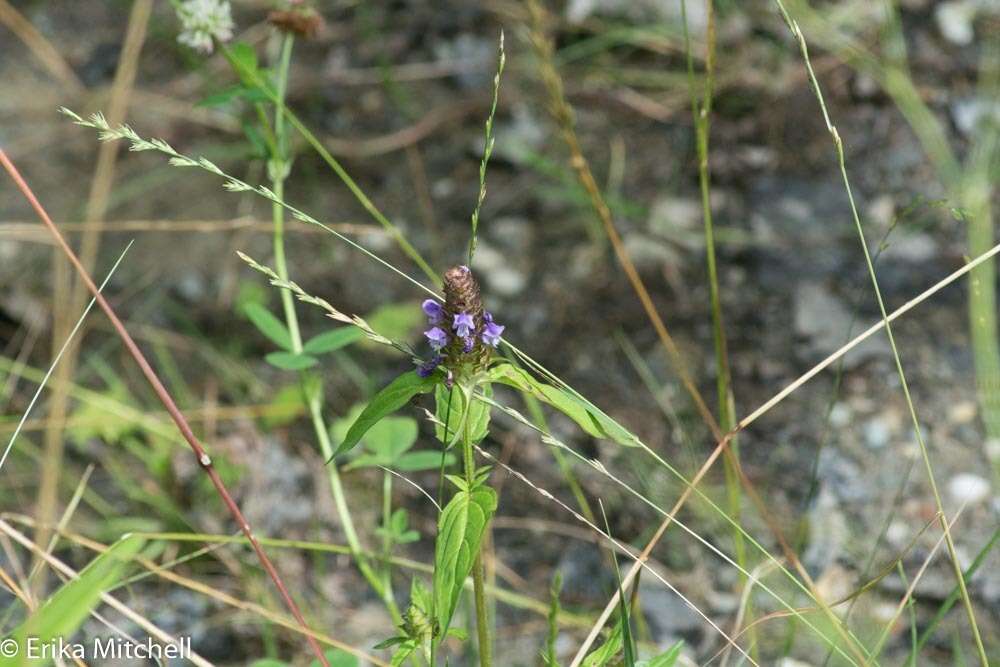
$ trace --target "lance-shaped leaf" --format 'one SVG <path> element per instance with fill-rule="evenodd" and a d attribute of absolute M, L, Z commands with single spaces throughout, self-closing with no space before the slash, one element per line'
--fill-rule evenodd
<path fill-rule="evenodd" d="M 350 450 L 357 444 L 367 431 L 384 417 L 396 411 L 408 403 L 414 396 L 431 391 L 440 380 L 440 376 L 420 377 L 416 372 L 410 371 L 402 374 L 375 395 L 350 428 L 332 458 L 336 457 Z"/>
<path fill-rule="evenodd" d="M 526 371 L 508 363 L 502 363 L 490 369 L 490 379 L 528 393 L 558 410 L 574 421 L 586 432 L 596 438 L 608 439 L 625 446 L 634 447 L 639 446 L 639 439 L 615 421 L 598 410 L 592 408 L 579 398 L 568 392 L 538 380 Z"/>
<path fill-rule="evenodd" d="M 17 646 L 26 647 L 28 637 L 36 638 L 39 646 L 45 645 L 58 638 L 70 638 L 89 616 L 91 611 L 100 603 L 102 593 L 110 589 L 121 580 L 129 563 L 146 542 L 143 538 L 135 535 L 128 535 L 92 561 L 77 577 L 59 588 L 19 626 L 7 636 L 17 642 Z M 22 664 L 17 658 L 0 658 L 0 665 Z"/>
<path fill-rule="evenodd" d="M 434 587 L 434 608 L 442 636 L 446 633 L 460 596 L 466 578 L 470 572 L 480 547 L 485 530 L 497 507 L 497 493 L 490 487 L 480 486 L 471 491 L 459 490 L 440 514 L 437 542 L 435 552 Z"/>

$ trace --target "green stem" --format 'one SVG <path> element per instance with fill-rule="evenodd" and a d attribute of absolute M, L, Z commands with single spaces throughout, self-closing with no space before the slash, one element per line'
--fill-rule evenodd
<path fill-rule="evenodd" d="M 402 617 L 389 588 L 376 573 L 365 558 L 346 500 L 336 464 L 330 463 L 326 465 L 330 486 L 336 508 L 352 555 L 361 573 L 383 601 L 395 624 L 402 623 Z M 284 182 L 287 176 L 288 166 L 287 136 L 283 112 L 290 61 L 294 38 L 286 33 L 282 42 L 276 78 L 276 109 L 273 129 L 276 153 L 272 155 L 269 171 L 273 190 L 279 199 L 283 199 Z M 329 462 L 334 452 L 322 412 L 321 389 L 307 385 L 304 372 L 299 375 L 305 393 L 311 420 L 324 460 Z M 275 269 L 282 280 L 289 280 L 284 243 L 284 208 L 275 202 L 272 206 L 273 240 L 273 250 L 275 258 Z M 289 290 L 280 290 L 285 322 L 289 330 L 293 352 L 300 353 L 303 347 L 293 296 Z"/>
<path fill-rule="evenodd" d="M 709 284 L 716 373 L 717 402 L 720 426 L 724 433 L 734 428 L 734 409 L 726 339 L 718 279 L 713 217 L 710 198 L 711 180 L 709 165 L 709 134 L 713 95 L 715 51 L 715 24 L 712 0 L 704 0 L 707 14 L 705 72 L 700 104 L 698 98 L 692 51 L 686 18 L 686 3 L 682 1 L 682 10 L 692 113 L 696 132 L 699 184 L 702 208 L 706 249 L 706 260 Z M 728 446 L 732 455 L 724 457 L 724 469 L 728 511 L 737 523 L 741 520 L 741 496 L 737 442 L 734 436 Z M 740 567 L 746 569 L 747 563 L 746 547 L 740 531 L 733 531 L 734 556 Z M 746 618 L 750 626 L 750 646 L 756 657 L 756 630 L 752 622 L 752 597 L 747 596 Z M 748 578 L 740 574 L 741 586 L 747 586 Z"/>
<path fill-rule="evenodd" d="M 484 571 L 481 548 L 477 554 L 472 569 L 477 630 L 479 661 L 481 667 L 490 667 L 492 663 L 492 648 L 488 615 L 485 597 L 485 590 Z M 469 425 L 471 420 L 465 418 L 462 433 L 462 437 L 465 479 L 471 491 L 475 476 L 475 467 L 474 452 Z M 473 398 L 472 391 L 465 392 L 465 410 L 467 414 L 470 410 Z"/>
<path fill-rule="evenodd" d="M 392 534 L 391 529 L 392 505 L 392 476 L 387 470 L 383 474 L 383 503 L 382 507 L 383 515 L 383 542 L 382 547 L 384 562 L 383 575 L 384 587 L 388 598 L 393 598 L 391 591 L 392 584 L 391 575 Z"/>

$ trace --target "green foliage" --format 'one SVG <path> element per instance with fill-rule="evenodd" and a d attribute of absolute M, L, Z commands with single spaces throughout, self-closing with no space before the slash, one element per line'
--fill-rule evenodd
<path fill-rule="evenodd" d="M 438 534 L 435 552 L 434 583 L 434 608 L 438 625 L 446 631 L 456 608 L 465 580 L 472 568 L 487 526 L 497 507 L 497 494 L 491 487 L 475 484 L 470 488 L 460 489 L 446 506 L 439 517 Z"/>
<path fill-rule="evenodd" d="M 359 663 L 358 657 L 341 649 L 329 649 L 323 653 L 331 667 L 358 667 Z M 315 659 L 310 662 L 310 667 L 320 667 L 319 661 Z"/>
<path fill-rule="evenodd" d="M 259 331 L 281 349 L 288 351 L 293 350 L 291 335 L 286 325 L 262 305 L 258 303 L 248 303 L 244 308 L 244 313 Z"/>
<path fill-rule="evenodd" d="M 368 405 L 364 408 L 333 455 L 333 459 L 352 449 L 371 428 L 385 417 L 404 406 L 416 395 L 429 392 L 439 383 L 440 379 L 436 374 L 424 379 L 411 370 L 399 376 L 372 398 Z"/>
<path fill-rule="evenodd" d="M 349 326 L 347 327 L 340 327 L 320 334 L 305 342 L 303 346 L 303 352 L 312 355 L 320 355 L 329 353 L 347 346 L 363 337 L 363 332 L 356 327 Z"/>
<path fill-rule="evenodd" d="M 345 466 L 346 470 L 359 468 L 383 466 L 403 472 L 412 472 L 441 469 L 443 458 L 445 466 L 451 466 L 456 460 L 452 454 L 435 451 L 409 451 L 417 440 L 418 424 L 412 417 L 388 416 L 381 420 L 369 429 L 362 439 L 362 443 L 366 451 Z M 345 431 L 338 440 L 347 435 Z M 359 412 L 355 412 L 355 421 Z"/>
<path fill-rule="evenodd" d="M 318 361 L 316 358 L 306 354 L 297 354 L 290 352 L 279 351 L 267 354 L 265 360 L 270 364 L 283 370 L 292 371 L 299 371 L 304 370 L 316 365 Z"/>
<path fill-rule="evenodd" d="M 456 434 L 460 433 L 463 426 L 463 418 L 465 410 L 466 394 L 457 387 L 453 391 L 440 383 L 435 389 L 436 417 L 439 422 L 435 427 L 436 437 L 449 448 L 454 443 Z M 487 436 L 490 417 L 490 406 L 485 402 L 478 400 L 473 400 L 469 415 L 468 432 L 473 443 L 477 443 Z M 484 384 L 479 387 L 484 396 L 492 397 L 492 390 L 489 384 Z M 444 431 L 447 424 L 447 433 Z"/>
<path fill-rule="evenodd" d="M 558 619 L 561 609 L 559 598 L 563 583 L 561 572 L 557 571 L 554 577 L 549 591 L 550 597 L 549 611 L 547 617 L 547 624 L 548 628 L 546 640 L 545 649 L 542 655 L 543 663 L 548 667 L 558 667 L 556 644 L 559 630 L 558 623 Z"/>
<path fill-rule="evenodd" d="M 19 646 L 27 646 L 27 637 L 35 637 L 40 644 L 46 644 L 57 638 L 67 639 L 75 633 L 100 601 L 102 593 L 110 589 L 123 578 L 127 565 L 145 543 L 144 538 L 129 534 L 93 560 L 77 577 L 59 588 L 20 625 L 7 636 L 16 640 Z M 0 666 L 21 664 L 21 658 L 0 658 Z"/>
<path fill-rule="evenodd" d="M 432 618 L 430 611 L 432 606 L 431 594 L 419 578 L 414 578 L 411 583 L 411 602 L 403 616 L 403 622 L 399 628 L 402 634 L 383 641 L 375 645 L 374 649 L 397 647 L 389 663 L 394 666 L 403 664 L 417 648 L 423 648 L 425 659 L 431 663 L 431 646 L 438 633 L 439 628 Z"/>
<path fill-rule="evenodd" d="M 624 446 L 635 447 L 641 446 L 638 439 L 612 419 L 591 408 L 575 396 L 568 392 L 538 380 L 526 371 L 505 362 L 495 366 L 490 370 L 489 377 L 493 381 L 508 385 L 528 394 L 558 410 L 574 421 L 586 432 L 593 437 L 611 440 Z"/>
<path fill-rule="evenodd" d="M 397 341 L 404 341 L 411 340 L 414 333 L 424 321 L 424 317 L 419 302 L 412 301 L 385 305 L 378 308 L 365 318 L 373 330 L 389 339 Z M 374 344 L 376 349 L 384 349 L 384 346 Z"/>
<path fill-rule="evenodd" d="M 306 409 L 301 386 L 297 384 L 291 384 L 279 388 L 272 396 L 269 402 L 270 410 L 262 419 L 264 425 L 271 428 L 288 424 L 304 413 Z"/>
<path fill-rule="evenodd" d="M 643 660 L 636 663 L 636 667 L 673 667 L 681 655 L 681 651 L 683 646 L 683 642 L 679 641 L 666 651 L 654 657 L 647 660 Z"/>
<path fill-rule="evenodd" d="M 414 542 L 419 540 L 420 536 L 418 532 L 409 528 L 408 519 L 408 515 L 405 509 L 399 508 L 394 511 L 391 516 L 388 529 L 381 527 L 375 529 L 376 534 L 383 537 L 388 537 L 393 544 L 404 544 Z"/>
<path fill-rule="evenodd" d="M 616 656 L 621 652 L 623 647 L 622 624 L 616 624 L 607 641 L 585 657 L 582 663 L 582 667 L 603 667 L 612 663 Z"/>
<path fill-rule="evenodd" d="M 140 430 L 135 421 L 110 409 L 115 406 L 131 406 L 135 403 L 125 385 L 115 381 L 108 389 L 100 393 L 100 401 L 89 400 L 80 402 L 73 410 L 67 431 L 71 439 L 78 443 L 84 443 L 92 439 L 99 439 L 111 445 L 119 443 L 128 436 Z"/>

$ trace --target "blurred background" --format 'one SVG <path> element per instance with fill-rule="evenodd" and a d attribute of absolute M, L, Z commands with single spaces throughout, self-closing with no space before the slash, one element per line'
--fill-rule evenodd
<path fill-rule="evenodd" d="M 66 235 L 102 279 L 128 242 L 135 241 L 105 291 L 200 434 L 259 535 L 345 544 L 296 376 L 264 360 L 274 348 L 245 315 L 251 303 L 279 311 L 277 291 L 236 256 L 237 249 L 271 263 L 270 206 L 250 193 L 226 193 L 218 178 L 98 139 L 56 111 L 101 112 L 252 183 L 266 183 L 267 170 L 241 101 L 218 97 L 236 81 L 223 55 L 202 56 L 177 42 L 179 27 L 170 2 L 0 0 L 0 142 Z M 516 1 L 329 2 L 314 2 L 325 23 L 316 37 L 295 43 L 287 101 L 374 202 L 439 272 L 464 260 L 502 27 L 507 53 L 474 271 L 506 335 L 690 476 L 715 447 L 623 273 L 551 115 L 526 8 Z M 744 416 L 880 317 L 829 133 L 794 39 L 772 2 L 715 2 L 716 59 L 709 155 L 718 273 L 736 416 Z M 970 250 L 969 182 L 996 203 L 999 58 L 997 6 L 987 0 L 793 2 L 847 160 L 846 164 L 888 311 L 897 308 L 979 253 Z M 573 0 L 546 3 L 546 23 L 582 147 L 628 251 L 705 397 L 715 397 L 712 323 L 695 139 L 680 3 L 666 0 Z M 885 573 L 852 607 L 850 626 L 881 630 L 939 538 L 935 507 L 888 341 L 878 334 L 791 395 L 739 436 L 745 474 L 830 601 Z M 0 507 L 9 523 L 44 545 L 61 516 L 71 532 L 108 544 L 127 530 L 227 534 L 235 527 L 102 315 L 93 313 L 41 396 L 1 473 Z M 997 484 L 1000 442 L 989 437 L 978 400 L 966 279 L 940 291 L 893 326 L 947 513 L 965 506 L 953 529 L 965 567 L 982 558 L 969 586 L 986 646 L 1000 662 L 1000 557 L 992 549 L 1000 512 Z M 498 665 L 536 664 L 546 633 L 544 610 L 553 573 L 562 573 L 562 607 L 592 619 L 617 586 L 594 533 L 518 479 L 497 471 L 500 505 L 490 545 L 497 584 L 542 604 L 542 611 L 498 601 Z M 10 181 L 0 182 L 0 442 L 8 439 L 85 302 L 67 265 Z M 290 278 L 343 311 L 376 317 L 380 328 L 420 345 L 422 319 L 415 287 L 324 232 L 289 220 L 286 247 Z M 129 586 L 129 604 L 166 630 L 193 637 L 194 649 L 213 662 L 237 664 L 304 651 L 300 635 L 271 626 L 258 613 L 152 576 Z M 393 632 L 388 615 L 344 555 L 283 548 L 272 555 L 315 625 L 366 651 Z M 286 199 L 414 276 L 422 274 L 312 150 L 296 139 Z M 654 552 L 656 567 L 701 609 L 728 629 L 741 606 L 738 573 L 681 531 L 671 529 Z M 361 342 L 325 356 L 311 372 L 323 380 L 323 409 L 333 423 L 411 364 L 399 355 Z M 640 584 L 641 641 L 654 646 L 685 640 L 685 661 L 703 665 L 723 646 L 717 633 L 653 578 Z M 684 488 L 629 450 L 589 438 L 559 415 L 548 415 L 551 432 L 666 508 Z M 278 610 L 280 603 L 248 550 L 230 545 L 176 566 L 179 573 L 241 599 Z M 574 497 L 546 445 L 514 420 L 497 416 L 485 448 L 570 505 Z M 905 664 L 914 632 L 926 629 L 955 584 L 942 549 L 915 586 L 914 603 L 890 632 L 882 664 Z M 591 467 L 573 468 L 586 497 L 602 501 L 614 537 L 641 549 L 662 518 Z M 823 665 L 826 650 L 780 618 L 759 625 L 760 664 Z M 922 665 L 973 664 L 967 619 L 958 604 L 939 621 L 920 654 Z M 342 476 L 363 542 L 377 543 L 382 471 L 356 468 Z M 253 45 L 263 66 L 278 57 L 269 1 L 234 1 L 235 39 Z M 430 563 L 436 511 L 417 489 L 397 481 L 394 495 L 419 537 L 399 553 Z M 731 529 L 694 503 L 681 514 L 707 540 L 731 549 Z M 689 1 L 687 8 L 697 84 L 702 83 L 707 16 L 703 2 Z M 747 500 L 742 525 L 776 554 L 778 544 Z M 3 569 L 30 568 L 32 555 L 4 537 Z M 298 309 L 306 337 L 333 326 L 318 308 Z M 557 647 L 570 657 L 590 625 L 563 626 Z M 63 537 L 53 553 L 81 567 L 91 552 Z M 165 541 L 161 559 L 179 558 L 199 545 Z M 721 465 L 701 485 L 711 495 L 724 496 Z M 21 616 L 13 596 L 2 592 L 8 625 Z M 437 472 L 416 472 L 410 479 L 433 490 Z M 418 448 L 434 448 L 432 430 L 421 424 Z M 517 394 L 498 392 L 509 405 L 522 409 Z M 106 631 L 92 619 L 84 633 Z M 765 599 L 757 615 L 778 609 Z"/>

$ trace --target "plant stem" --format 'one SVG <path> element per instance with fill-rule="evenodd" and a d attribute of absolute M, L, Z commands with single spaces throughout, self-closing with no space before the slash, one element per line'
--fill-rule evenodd
<path fill-rule="evenodd" d="M 472 570 L 474 591 L 475 610 L 477 622 L 477 630 L 479 661 L 481 667 L 490 667 L 492 663 L 492 648 L 488 615 L 485 597 L 484 569 L 482 558 L 482 547 L 476 555 Z M 475 475 L 475 467 L 474 452 L 469 425 L 471 420 L 465 418 L 462 433 L 463 454 L 465 478 L 471 490 Z M 465 400 L 465 409 L 467 413 L 471 410 L 472 400 L 472 391 L 463 392 Z"/>
<path fill-rule="evenodd" d="M 391 579 L 391 571 L 392 535 L 391 528 L 392 506 L 392 476 L 389 472 L 383 471 L 383 546 L 383 580 L 387 598 L 393 598 L 391 591 L 392 582 Z"/>
<path fill-rule="evenodd" d="M 402 623 L 402 617 L 389 588 L 372 568 L 365 557 L 353 523 L 336 465 L 331 462 L 326 465 L 331 492 L 340 521 L 354 560 L 362 574 L 383 601 L 395 624 Z M 275 153 L 271 158 L 269 170 L 273 190 L 279 199 L 283 199 L 284 182 L 288 172 L 287 138 L 283 111 L 291 55 L 294 39 L 289 33 L 283 37 L 276 78 L 276 91 L 277 97 L 274 121 Z M 329 461 L 333 455 L 333 449 L 322 412 L 322 388 L 306 381 L 306 374 L 302 371 L 299 376 L 306 398 L 311 420 L 324 461 Z M 284 244 L 284 209 L 280 204 L 272 203 L 273 249 L 275 259 L 275 269 L 282 280 L 289 280 Z M 289 329 L 293 353 L 301 353 L 303 346 L 293 296 L 289 290 L 279 290 L 286 324 Z"/>

